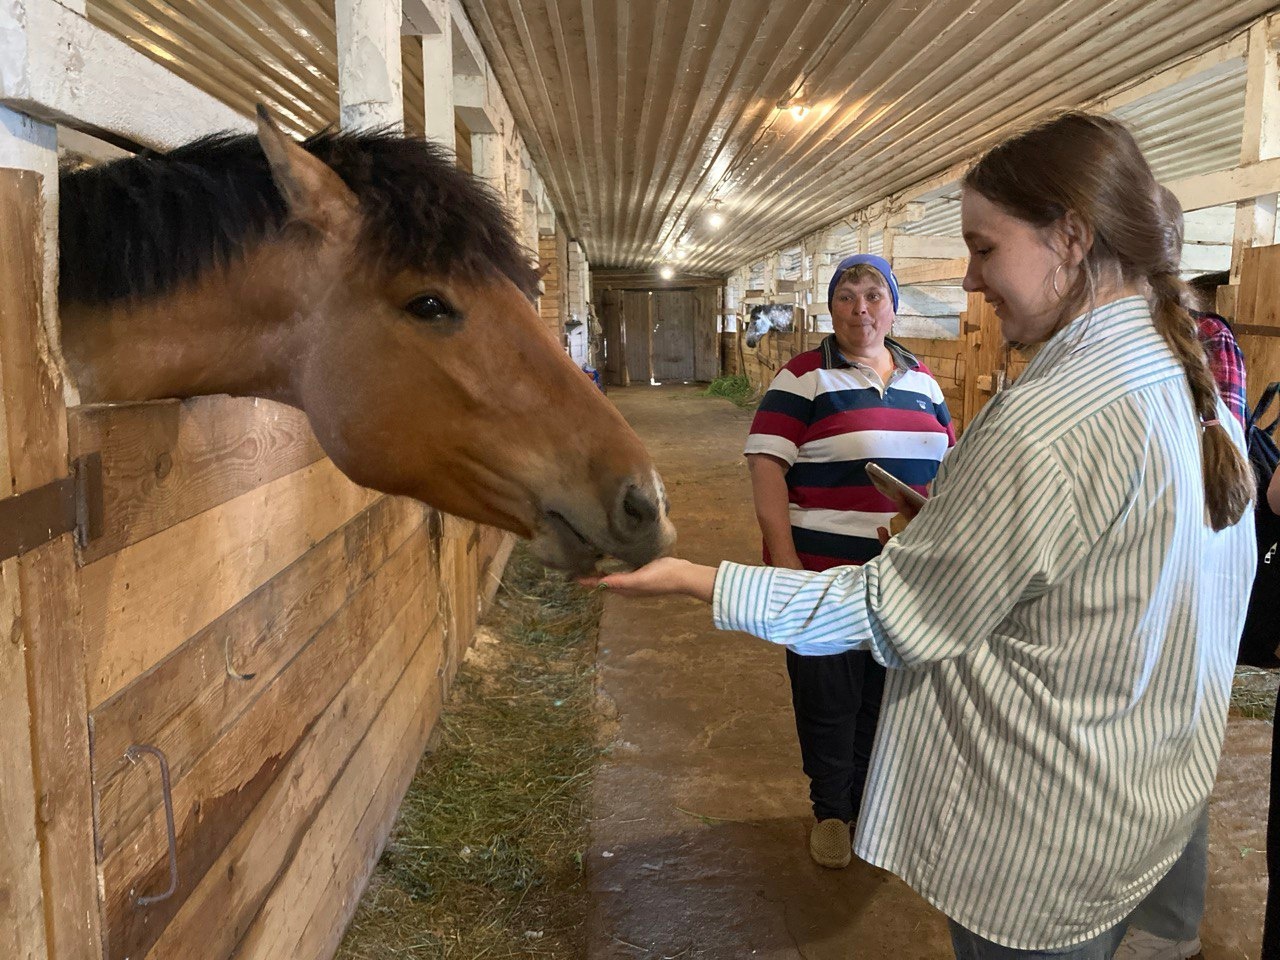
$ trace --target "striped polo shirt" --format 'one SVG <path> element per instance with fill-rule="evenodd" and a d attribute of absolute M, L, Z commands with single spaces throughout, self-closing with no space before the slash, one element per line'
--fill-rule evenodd
<path fill-rule="evenodd" d="M 923 493 L 933 479 L 947 450 L 954 442 L 954 429 L 940 388 L 925 366 L 893 339 L 885 339 L 896 366 L 886 387 L 874 370 L 845 360 L 831 334 L 817 348 L 797 355 L 778 373 L 761 402 L 745 446 L 745 454 L 767 454 L 786 462 L 792 532 L 799 559 L 807 570 L 822 570 L 844 564 L 860 564 L 879 554 L 881 547 L 876 532 L 897 512 L 894 504 L 872 485 L 865 472 L 866 463 L 874 462 Z"/>
<path fill-rule="evenodd" d="M 1154 327 L 1146 299 L 1129 297 L 1103 306 L 1070 324 L 1043 348 L 1015 384 L 986 405 L 940 468 L 932 497 L 912 523 L 869 564 L 815 573 L 723 563 L 714 584 L 714 622 L 813 654 L 868 648 L 890 671 L 854 848 L 861 857 L 897 874 L 949 917 L 986 939 L 1017 949 L 1056 949 L 1079 943 L 1112 927 L 1134 909 L 1181 854 L 1213 785 L 1224 732 L 1238 642 L 1256 562 L 1252 516 L 1218 533 L 1206 521 L 1200 451 L 1201 429 L 1183 370 Z M 1220 401 L 1219 420 L 1243 449 L 1243 432 Z"/>

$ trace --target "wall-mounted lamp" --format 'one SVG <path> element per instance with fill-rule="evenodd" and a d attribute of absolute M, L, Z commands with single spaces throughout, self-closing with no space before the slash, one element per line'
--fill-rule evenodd
<path fill-rule="evenodd" d="M 674 269 L 668 265 L 663 265 L 659 271 L 660 277 L 665 280 L 671 280 L 674 276 Z"/>

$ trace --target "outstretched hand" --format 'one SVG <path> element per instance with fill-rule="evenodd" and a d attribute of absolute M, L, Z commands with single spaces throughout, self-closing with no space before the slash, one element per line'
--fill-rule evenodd
<path fill-rule="evenodd" d="M 585 587 L 603 586 L 624 596 L 643 597 L 682 594 L 710 603 L 712 599 L 716 568 L 694 564 L 688 561 L 671 557 L 663 557 L 631 572 L 615 573 L 600 577 L 584 577 L 577 580 Z"/>

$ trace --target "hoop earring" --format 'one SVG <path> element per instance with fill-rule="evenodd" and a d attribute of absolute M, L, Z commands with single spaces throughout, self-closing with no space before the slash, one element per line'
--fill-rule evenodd
<path fill-rule="evenodd" d="M 1057 266 L 1052 277 L 1051 286 L 1056 296 L 1060 299 L 1063 297 L 1063 293 L 1059 288 L 1059 273 L 1065 268 L 1065 261 Z"/>

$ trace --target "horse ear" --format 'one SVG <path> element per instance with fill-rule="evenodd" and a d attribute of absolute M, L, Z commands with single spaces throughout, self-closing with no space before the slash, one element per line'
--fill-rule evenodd
<path fill-rule="evenodd" d="M 547 261 L 547 262 L 539 264 L 536 269 L 536 279 L 540 281 L 544 279 L 552 266 L 552 261 Z"/>
<path fill-rule="evenodd" d="M 336 232 L 358 215 L 358 203 L 353 193 L 332 169 L 283 132 L 262 105 L 257 104 L 257 136 L 267 158 L 273 179 L 287 204 L 291 218 L 308 223 L 325 233 Z"/>

